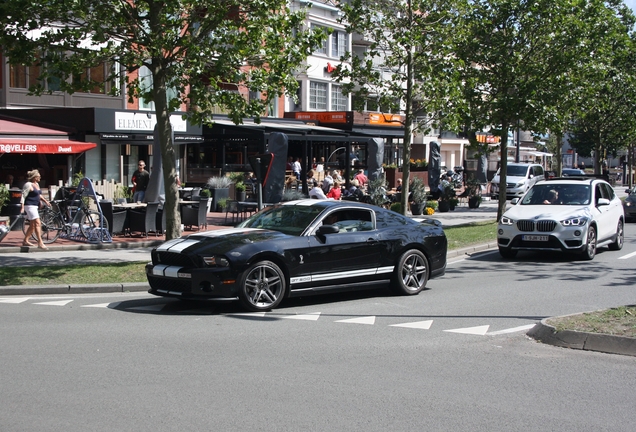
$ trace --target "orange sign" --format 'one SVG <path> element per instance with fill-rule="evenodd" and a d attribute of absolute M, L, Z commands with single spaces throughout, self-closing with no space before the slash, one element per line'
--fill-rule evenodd
<path fill-rule="evenodd" d="M 348 117 L 347 112 L 294 112 L 294 118 L 301 120 L 308 120 L 317 121 L 321 124 L 325 123 L 328 124 L 349 124 L 347 117 Z"/>
<path fill-rule="evenodd" d="M 402 125 L 403 118 L 401 115 L 393 114 L 373 113 L 369 113 L 369 124 L 375 125 L 392 126 L 401 127 Z"/>

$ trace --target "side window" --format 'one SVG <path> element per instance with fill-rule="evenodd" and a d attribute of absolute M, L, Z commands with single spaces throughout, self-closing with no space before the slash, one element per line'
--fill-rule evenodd
<path fill-rule="evenodd" d="M 598 204 L 598 200 L 601 198 L 603 198 L 603 194 L 601 186 L 601 184 L 596 184 L 594 191 L 595 196 L 594 197 L 594 203 L 597 204 Z"/>
<path fill-rule="evenodd" d="M 614 191 L 609 184 L 603 183 L 601 183 L 601 186 L 603 194 L 603 198 L 608 198 L 611 202 L 614 198 Z"/>
<path fill-rule="evenodd" d="M 362 231 L 370 231 L 374 229 L 373 218 L 370 210 L 342 210 L 331 213 L 323 219 L 323 224 L 328 224 L 336 226 L 339 228 L 339 233 L 346 233 Z"/>
<path fill-rule="evenodd" d="M 536 166 L 535 169 L 535 176 L 542 176 L 544 174 L 543 167 L 541 166 Z"/>

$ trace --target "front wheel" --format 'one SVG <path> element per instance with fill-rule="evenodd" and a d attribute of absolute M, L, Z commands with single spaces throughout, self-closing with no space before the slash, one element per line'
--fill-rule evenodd
<path fill-rule="evenodd" d="M 393 281 L 391 285 L 393 291 L 401 295 L 415 295 L 422 291 L 425 287 L 428 280 L 428 263 L 426 258 L 423 253 L 415 249 L 407 251 L 401 255 L 394 270 Z"/>
<path fill-rule="evenodd" d="M 41 232 L 43 243 L 48 244 L 55 242 L 59 236 L 62 229 L 63 229 L 64 225 L 58 216 L 54 212 L 47 211 L 41 215 Z"/>
<path fill-rule="evenodd" d="M 624 228 L 623 221 L 619 219 L 618 223 L 616 233 L 615 241 L 608 246 L 610 250 L 616 251 L 622 249 L 624 242 Z"/>
<path fill-rule="evenodd" d="M 270 310 L 278 306 L 284 297 L 286 289 L 286 282 L 284 274 L 280 268 L 274 263 L 270 261 L 260 261 L 250 266 L 247 270 L 242 273 L 239 284 L 239 302 L 248 310 L 257 312 Z"/>
<path fill-rule="evenodd" d="M 108 231 L 109 226 L 107 221 L 105 217 L 101 216 L 99 212 L 92 210 L 90 210 L 85 212 L 82 216 L 80 223 L 80 229 L 83 236 L 88 239 L 91 239 L 97 235 L 101 241 L 101 234 L 94 229 L 98 228 L 102 228 Z"/>
<path fill-rule="evenodd" d="M 586 243 L 585 248 L 582 253 L 582 258 L 585 260 L 593 260 L 595 256 L 596 252 L 597 239 L 596 236 L 596 230 L 594 226 L 590 226 L 588 230 L 587 240 Z"/>

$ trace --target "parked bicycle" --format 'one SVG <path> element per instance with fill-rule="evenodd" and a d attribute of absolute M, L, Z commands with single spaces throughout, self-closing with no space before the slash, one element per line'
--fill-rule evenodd
<path fill-rule="evenodd" d="M 80 199 L 62 200 L 55 200 L 51 202 L 51 207 L 45 206 L 39 210 L 41 225 L 42 240 L 46 245 L 55 242 L 62 234 L 68 237 L 75 236 L 82 236 L 87 239 L 91 239 L 102 229 L 108 231 L 109 227 L 108 222 L 98 211 L 89 209 L 86 198 L 78 198 Z M 23 224 L 23 229 L 25 236 L 30 222 L 25 220 Z M 34 233 L 32 237 L 35 241 Z"/>

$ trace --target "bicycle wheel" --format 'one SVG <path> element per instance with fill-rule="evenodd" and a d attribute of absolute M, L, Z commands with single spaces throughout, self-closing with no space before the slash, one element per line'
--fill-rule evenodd
<path fill-rule="evenodd" d="M 41 224 L 41 231 L 42 239 L 43 243 L 48 244 L 56 241 L 59 236 L 64 224 L 59 215 L 59 214 L 49 210 L 46 210 L 40 214 Z"/>
<path fill-rule="evenodd" d="M 82 213 L 82 217 L 80 223 L 80 229 L 83 236 L 88 239 L 92 239 L 95 235 L 95 228 L 102 228 L 108 230 L 109 228 L 108 222 L 105 217 L 100 221 L 100 216 L 99 212 L 92 210 L 84 210 Z M 98 234 L 100 238 L 102 236 Z"/>

